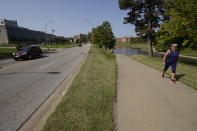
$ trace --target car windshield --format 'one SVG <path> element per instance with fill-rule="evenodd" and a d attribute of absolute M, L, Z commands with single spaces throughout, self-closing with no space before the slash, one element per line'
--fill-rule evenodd
<path fill-rule="evenodd" d="M 32 48 L 30 47 L 23 47 L 18 50 L 20 51 L 28 51 Z"/>

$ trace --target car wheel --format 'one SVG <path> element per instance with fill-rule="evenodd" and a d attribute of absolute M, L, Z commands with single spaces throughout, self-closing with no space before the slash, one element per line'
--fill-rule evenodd
<path fill-rule="evenodd" d="M 13 60 L 17 61 L 20 60 L 16 58 Z"/>
<path fill-rule="evenodd" d="M 28 59 L 31 60 L 32 58 L 31 54 L 30 56 L 29 54 Z"/>

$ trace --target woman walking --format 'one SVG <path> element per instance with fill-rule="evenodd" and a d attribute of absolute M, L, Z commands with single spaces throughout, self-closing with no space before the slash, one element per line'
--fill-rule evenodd
<path fill-rule="evenodd" d="M 164 75 L 167 70 L 168 70 L 168 69 L 170 65 L 172 69 L 171 80 L 172 83 L 175 83 L 175 77 L 176 69 L 177 61 L 179 56 L 179 52 L 177 50 L 177 44 L 172 44 L 171 48 L 169 49 L 168 49 L 163 58 L 163 62 L 165 65 L 163 72 L 161 75 L 162 77 L 166 77 Z"/>

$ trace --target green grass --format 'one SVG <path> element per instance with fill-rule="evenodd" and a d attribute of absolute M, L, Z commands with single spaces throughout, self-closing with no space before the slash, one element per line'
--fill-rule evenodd
<path fill-rule="evenodd" d="M 15 47 L 17 45 L 15 44 L 0 44 L 0 47 Z"/>
<path fill-rule="evenodd" d="M 179 80 L 192 87 L 195 89 L 197 89 L 197 64 L 193 63 L 192 61 L 190 62 L 182 60 L 180 60 L 177 65 L 177 74 L 176 79 Z M 130 57 L 136 60 L 141 63 L 145 64 L 158 70 L 162 71 L 164 66 L 162 62 L 162 58 L 158 57 L 152 57 L 144 55 L 134 55 L 136 56 L 132 56 Z M 169 68 L 167 73 L 170 75 L 171 71 L 171 68 Z"/>
<path fill-rule="evenodd" d="M 12 48 L 0 48 L 0 59 L 11 58 L 12 57 L 12 53 L 16 51 L 16 49 Z"/>
<path fill-rule="evenodd" d="M 146 43 L 132 43 L 134 44 L 128 43 L 118 43 L 116 46 L 116 48 L 133 48 L 138 49 L 143 52 L 148 52 L 148 44 Z M 190 56 L 197 57 L 197 49 L 186 48 L 180 51 L 180 55 Z"/>
<path fill-rule="evenodd" d="M 180 52 L 181 55 L 192 56 L 197 57 L 197 49 L 193 49 L 193 50 L 189 48 L 186 48 Z"/>
<path fill-rule="evenodd" d="M 42 44 L 38 45 L 38 46 L 42 48 L 49 48 L 47 47 L 52 48 L 69 48 L 78 46 L 78 44 L 74 43 L 70 43 L 72 44 L 52 44 L 48 46 L 49 45 L 40 45 Z"/>
<path fill-rule="evenodd" d="M 68 48 L 78 46 L 78 44 L 74 43 L 70 43 L 72 44 L 53 44 L 49 45 L 49 47 L 52 48 Z M 0 47 L 16 47 L 16 44 L 0 44 Z M 48 46 L 48 45 L 38 44 L 38 46 L 43 48 L 47 48 Z M 29 44 L 32 45 L 34 44 Z"/>
<path fill-rule="evenodd" d="M 74 80 L 68 91 L 59 104 L 56 108 L 55 112 L 50 116 L 44 126 L 43 131 L 91 131 L 96 130 L 101 131 L 112 131 L 114 128 L 114 120 L 113 109 L 115 98 L 116 91 L 117 71 L 117 67 L 115 57 L 114 55 L 101 49 L 94 47 L 92 47 L 89 52 L 89 54 L 86 60 L 79 73 Z"/>

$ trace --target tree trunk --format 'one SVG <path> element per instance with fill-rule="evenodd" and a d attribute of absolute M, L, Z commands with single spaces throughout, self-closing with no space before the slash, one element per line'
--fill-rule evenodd
<path fill-rule="evenodd" d="M 149 52 L 149 56 L 153 56 L 153 52 L 152 43 L 151 35 L 148 35 L 148 44 L 149 50 L 148 48 Z"/>

